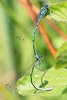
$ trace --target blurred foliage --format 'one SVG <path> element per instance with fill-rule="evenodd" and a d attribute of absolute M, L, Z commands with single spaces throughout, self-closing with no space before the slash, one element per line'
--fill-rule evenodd
<path fill-rule="evenodd" d="M 67 67 L 67 42 L 65 43 L 64 43 L 62 47 L 61 47 L 57 53 L 56 62 L 56 63 L 55 67 L 58 68 Z"/>
<path fill-rule="evenodd" d="M 46 97 L 34 96 L 36 97 L 29 95 L 31 96 L 22 97 L 15 93 L 13 85 L 14 79 L 16 79 L 20 73 L 25 71 L 33 62 L 34 60 L 34 56 L 32 46 L 31 44 L 32 40 L 32 35 L 35 27 L 34 26 L 34 25 L 29 28 L 32 21 L 31 20 L 28 14 L 21 4 L 20 4 L 18 0 L 0 0 L 0 99 L 3 100 L 22 100 L 22 99 L 27 100 L 35 99 L 36 100 L 43 100 L 41 99 L 50 100 L 67 100 L 67 95 L 65 94 L 62 95 L 57 97 Z M 46 62 L 44 66 L 48 67 L 49 68 L 54 64 L 54 60 L 48 48 L 43 39 L 40 35 L 41 34 L 37 34 L 36 44 L 38 53 L 46 56 L 45 57 Z M 52 43 L 57 50 L 65 41 L 62 37 L 60 37 L 57 33 L 49 24 L 44 21 L 43 24 L 45 24 L 46 30 Z M 32 4 L 34 4 L 38 7 L 40 8 L 44 5 L 43 4 L 47 3 L 47 0 L 31 0 Z M 67 34 L 67 28 L 66 30 L 67 24 L 65 23 L 59 22 L 55 21 L 55 22 L 59 28 Z M 50 4 L 55 3 L 53 4 L 63 1 L 67 1 L 65 0 L 50 0 Z M 5 84 L 8 84 L 6 83 L 10 83 L 10 86 L 12 83 L 11 90 L 7 85 L 5 89 Z M 65 91 L 67 90 L 66 88 L 63 92 L 63 93 L 67 93 Z M 27 34 L 25 35 L 24 36 L 25 31 Z M 20 39 L 16 37 L 18 37 L 19 35 Z M 26 31 L 28 28 L 28 31 L 26 32 Z M 24 40 L 23 42 L 23 38 L 25 38 Z M 7 89 L 8 87 L 9 89 L 9 90 Z M 40 39 L 40 44 L 39 42 Z M 49 4 L 49 1 L 48 2 Z M 44 45 L 41 45 L 42 44 Z"/>

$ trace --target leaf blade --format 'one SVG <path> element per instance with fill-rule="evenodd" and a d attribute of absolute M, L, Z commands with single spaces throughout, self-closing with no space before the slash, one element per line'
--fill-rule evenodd
<path fill-rule="evenodd" d="M 20 95 L 25 96 L 30 95 L 34 95 L 34 94 L 36 95 L 47 96 L 45 97 L 50 96 L 57 96 L 61 94 L 62 94 L 63 90 L 67 87 L 67 77 L 66 79 L 67 75 L 67 70 L 63 68 L 59 69 L 55 69 L 54 67 L 48 70 L 48 71 L 43 78 L 43 81 L 46 81 L 44 80 L 48 81 L 48 84 L 44 87 L 53 87 L 53 90 L 49 91 L 38 91 L 40 90 L 37 91 L 35 90 L 33 86 L 31 85 L 30 80 L 30 74 L 26 75 L 28 76 L 23 76 L 17 83 L 17 90 Z M 39 80 L 40 80 L 42 75 L 41 74 L 40 72 L 39 76 L 40 74 L 39 79 L 35 76 L 33 79 L 34 79 L 35 84 L 39 86 L 41 84 Z M 24 83 L 25 80 L 25 85 Z M 36 93 L 34 92 L 36 91 L 36 92 Z"/>
<path fill-rule="evenodd" d="M 67 2 L 60 2 L 62 3 L 52 5 L 50 6 L 51 12 L 51 18 L 55 19 L 55 20 L 67 23 Z"/>
<path fill-rule="evenodd" d="M 58 68 L 67 67 L 67 42 L 65 43 L 61 46 L 61 49 L 60 47 L 57 53 L 57 55 L 55 61 L 55 67 Z"/>

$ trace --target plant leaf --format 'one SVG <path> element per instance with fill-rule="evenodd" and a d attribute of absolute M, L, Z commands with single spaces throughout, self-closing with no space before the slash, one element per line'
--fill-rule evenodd
<path fill-rule="evenodd" d="M 50 96 L 56 96 L 61 94 L 65 92 L 64 91 L 67 86 L 67 69 L 62 68 L 58 69 L 54 69 L 56 68 L 54 67 L 50 69 L 49 69 L 45 75 L 44 75 L 43 79 L 43 83 L 41 83 L 41 78 L 43 73 L 41 72 L 34 74 L 33 78 L 34 82 L 37 86 L 43 86 L 41 85 L 45 86 L 44 85 L 46 86 L 42 88 L 48 87 L 52 87 L 54 89 L 50 91 L 44 91 L 36 90 L 32 85 L 30 81 L 30 74 L 23 76 L 21 76 L 23 77 L 19 79 L 17 83 L 17 90 L 20 95 L 25 96 L 30 95 L 34 95 L 35 94 L 36 95 L 47 96 L 45 97 Z M 47 81 L 47 85 L 46 83 Z"/>
<path fill-rule="evenodd" d="M 58 50 L 55 62 L 55 67 L 58 68 L 67 67 L 67 41 L 66 44 L 65 42 L 59 50 Z"/>
<path fill-rule="evenodd" d="M 67 2 L 60 2 L 62 3 L 52 5 L 50 6 L 51 12 L 51 18 L 56 19 L 54 20 L 61 21 L 67 23 Z"/>

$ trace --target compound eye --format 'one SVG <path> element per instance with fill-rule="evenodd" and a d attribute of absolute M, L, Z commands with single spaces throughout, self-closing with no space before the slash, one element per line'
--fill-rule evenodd
<path fill-rule="evenodd" d="M 45 5 L 46 10 L 48 8 L 50 7 L 47 5 Z"/>

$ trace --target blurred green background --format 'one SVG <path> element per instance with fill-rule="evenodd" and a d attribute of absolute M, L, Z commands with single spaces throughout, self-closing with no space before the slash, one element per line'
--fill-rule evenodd
<path fill-rule="evenodd" d="M 66 94 L 56 97 L 48 97 L 32 96 L 22 97 L 14 93 L 10 92 L 13 91 L 13 85 L 12 87 L 12 91 L 11 89 L 7 90 L 5 87 L 5 84 L 13 84 L 14 80 L 18 77 L 18 74 L 25 72 L 26 69 L 33 63 L 35 59 L 32 47 L 32 36 L 35 26 L 36 25 L 30 24 L 34 22 L 31 20 L 29 15 L 23 7 L 19 1 L 20 0 L 10 0 L 12 1 L 6 0 L 0 0 L 1 1 L 0 4 L 0 100 L 10 100 L 8 99 L 15 100 L 31 100 L 31 99 L 35 100 L 39 99 L 37 100 L 67 100 L 67 98 Z M 46 59 L 45 60 L 46 63 L 45 64 L 46 67 L 51 67 L 53 65 L 54 61 L 54 59 L 49 50 L 43 38 L 38 31 L 37 37 L 36 40 L 36 47 L 39 55 L 41 55 L 45 56 Z M 46 30 L 51 41 L 54 47 L 57 49 L 62 45 L 65 41 L 62 37 L 58 35 L 56 31 L 47 23 L 44 21 L 43 20 L 43 25 L 45 25 Z M 50 3 L 49 0 L 30 0 L 31 2 L 39 8 L 41 8 L 44 4 L 48 3 L 49 4 L 57 3 L 63 1 L 67 1 L 65 0 L 50 0 Z M 67 31 L 66 27 L 67 27 L 66 23 L 63 23 L 55 21 L 56 25 L 65 33 L 67 33 Z"/>

